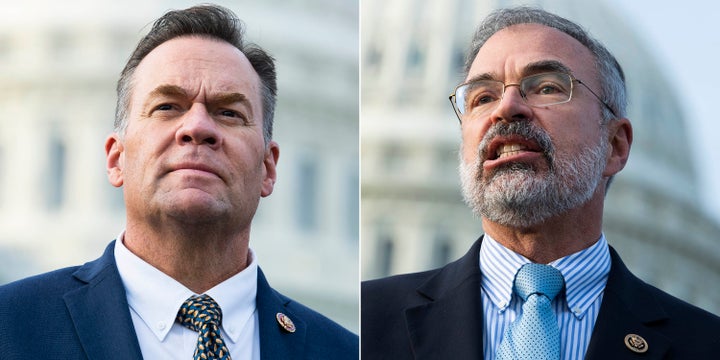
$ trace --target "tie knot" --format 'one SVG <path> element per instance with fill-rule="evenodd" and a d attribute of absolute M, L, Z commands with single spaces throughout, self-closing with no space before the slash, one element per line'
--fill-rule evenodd
<path fill-rule="evenodd" d="M 516 275 L 514 283 L 514 292 L 526 302 L 529 295 L 538 293 L 546 296 L 552 301 L 562 289 L 564 285 L 564 280 L 561 272 L 552 266 L 533 263 L 529 263 L 522 266 Z"/>
<path fill-rule="evenodd" d="M 177 321 L 182 325 L 192 330 L 200 332 L 204 325 L 211 324 L 216 327 L 220 326 L 222 319 L 222 311 L 214 299 L 207 295 L 202 295 L 200 296 L 193 296 L 187 299 L 182 305 L 177 316 Z"/>

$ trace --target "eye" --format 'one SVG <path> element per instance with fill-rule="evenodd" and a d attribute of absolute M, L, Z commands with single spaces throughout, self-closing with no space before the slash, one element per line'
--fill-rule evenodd
<path fill-rule="evenodd" d="M 561 88 L 555 84 L 549 83 L 545 83 L 547 84 L 542 84 L 537 92 L 538 94 L 545 95 L 550 95 L 562 92 Z"/>
<path fill-rule="evenodd" d="M 536 95 L 545 97 L 546 96 L 564 96 L 568 95 L 571 87 L 570 78 L 566 75 L 558 73 L 548 73 L 527 77 L 521 82 L 524 92 L 530 96 Z"/>
<path fill-rule="evenodd" d="M 149 115 L 154 116 L 160 116 L 165 117 L 172 116 L 175 112 L 179 111 L 180 107 L 173 103 L 161 103 L 151 108 Z"/>
<path fill-rule="evenodd" d="M 220 108 L 215 111 L 216 116 L 217 120 L 228 124 L 229 125 L 247 124 L 248 120 L 247 116 L 243 112 L 236 110 L 225 108 Z"/>
<path fill-rule="evenodd" d="M 156 107 L 155 110 L 160 111 L 168 111 L 173 109 L 173 106 L 170 104 L 161 104 Z"/>
<path fill-rule="evenodd" d="M 495 99 L 493 96 L 488 95 L 478 96 L 476 103 L 478 105 L 482 105 L 487 104 L 496 100 Z"/>
<path fill-rule="evenodd" d="M 497 84 L 489 82 L 479 82 L 470 86 L 467 91 L 466 102 L 466 106 L 468 110 L 484 106 L 498 100 L 501 95 L 501 87 L 498 87 Z"/>
<path fill-rule="evenodd" d="M 242 117 L 238 112 L 231 110 L 224 109 L 226 110 L 220 110 L 220 115 L 226 117 Z"/>

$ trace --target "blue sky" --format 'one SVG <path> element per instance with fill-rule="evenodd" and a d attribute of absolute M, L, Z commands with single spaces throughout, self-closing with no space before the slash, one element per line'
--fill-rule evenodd
<path fill-rule="evenodd" d="M 680 98 L 686 117 L 689 140 L 693 153 L 687 155 L 693 159 L 699 172 L 701 197 L 703 204 L 715 218 L 720 220 L 720 139 L 717 135 L 720 128 L 720 120 L 718 112 L 720 101 L 720 35 L 716 25 L 720 12 L 720 3 L 703 0 L 686 0 L 681 2 L 664 0 L 608 0 L 626 20 L 637 28 L 640 35 L 653 49 L 659 63 L 671 72 L 669 79 L 677 81 L 677 91 L 682 94 Z"/>

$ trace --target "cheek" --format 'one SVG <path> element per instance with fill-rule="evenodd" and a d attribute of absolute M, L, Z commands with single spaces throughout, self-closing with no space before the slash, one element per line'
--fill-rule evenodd
<path fill-rule="evenodd" d="M 148 172 L 157 167 L 157 165 L 150 162 L 150 148 L 148 143 L 144 144 L 136 142 L 129 143 L 124 154 L 123 160 L 125 176 L 137 179 L 143 178 Z"/>
<path fill-rule="evenodd" d="M 582 146 L 592 143 L 596 143 L 602 134 L 601 119 L 597 116 L 591 116 L 591 114 L 585 114 L 583 118 L 579 121 L 574 122 L 576 125 L 572 127 L 567 127 L 568 130 L 572 129 L 573 133 L 571 139 L 573 142 Z M 558 131 L 562 131 L 562 129 L 557 129 Z"/>
<path fill-rule="evenodd" d="M 263 144 L 250 141 L 242 143 L 227 150 L 227 157 L 232 167 L 239 176 L 253 176 L 262 169 L 264 157 L 264 149 Z"/>
<path fill-rule="evenodd" d="M 463 160 L 467 163 L 471 163 L 475 161 L 478 155 L 478 147 L 484 136 L 486 134 L 487 128 L 476 126 L 470 125 L 464 125 L 462 129 L 462 145 L 461 149 L 463 156 Z"/>
<path fill-rule="evenodd" d="M 576 127 L 576 128 L 557 130 L 548 132 L 556 152 L 558 152 L 573 155 L 589 148 L 596 147 L 599 142 L 601 134 L 597 131 L 588 128 Z"/>
<path fill-rule="evenodd" d="M 475 162 L 478 155 L 477 148 L 477 144 L 473 144 L 463 141 L 461 150 L 462 156 L 461 160 L 466 164 L 470 164 Z"/>

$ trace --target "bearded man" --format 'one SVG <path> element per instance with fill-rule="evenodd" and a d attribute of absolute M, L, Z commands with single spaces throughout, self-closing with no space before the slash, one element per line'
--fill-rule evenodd
<path fill-rule="evenodd" d="M 461 125 L 460 174 L 465 201 L 482 220 L 484 233 L 466 255 L 440 269 L 365 282 L 362 287 L 361 355 L 365 359 L 522 359 L 704 359 L 717 357 L 720 352 L 719 318 L 656 289 L 632 275 L 606 240 L 602 230 L 604 198 L 613 177 L 625 167 L 632 143 L 632 125 L 626 117 L 626 94 L 624 73 L 612 54 L 578 25 L 541 9 L 523 7 L 497 10 L 484 20 L 474 35 L 466 63 L 466 76 L 450 98 Z"/>

